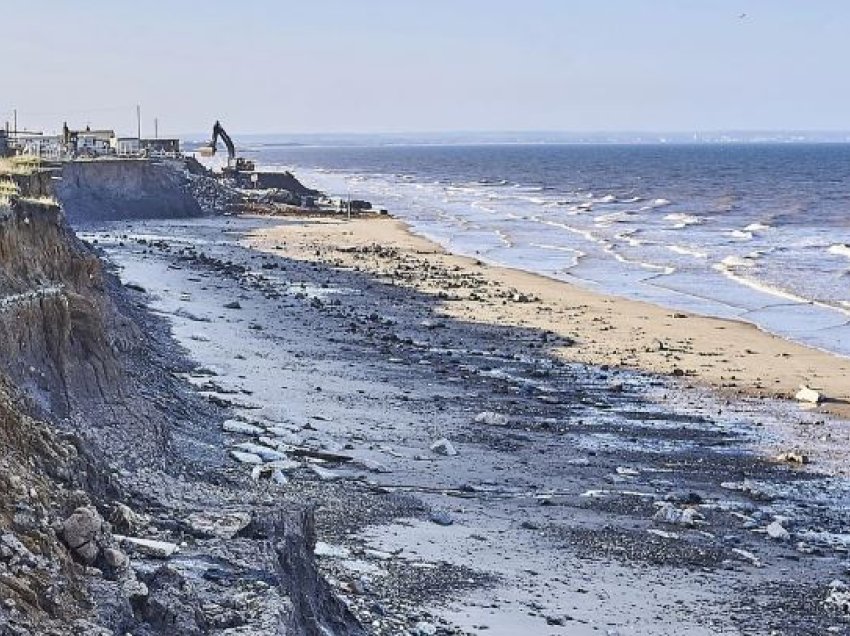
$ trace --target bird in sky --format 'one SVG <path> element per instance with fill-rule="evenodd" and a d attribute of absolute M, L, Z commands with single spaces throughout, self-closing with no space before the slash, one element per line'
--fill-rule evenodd
<path fill-rule="evenodd" d="M 747 13 L 740 13 L 738 17 L 739 19 L 743 19 L 747 18 Z"/>

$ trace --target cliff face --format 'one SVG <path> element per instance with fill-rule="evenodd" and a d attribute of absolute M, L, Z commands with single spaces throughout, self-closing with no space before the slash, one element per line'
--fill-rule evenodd
<path fill-rule="evenodd" d="M 63 166 L 60 179 L 54 181 L 53 190 L 72 225 L 81 223 L 125 219 L 156 218 L 182 218 L 202 215 L 202 211 L 196 200 L 189 192 L 188 180 L 179 163 L 159 163 L 137 160 L 73 161 Z"/>
<path fill-rule="evenodd" d="M 97 257 L 85 248 L 63 223 L 60 208 L 48 203 L 36 203 L 18 200 L 0 214 L 0 328 L 0 357 L 4 371 L 12 378 L 45 410 L 63 416 L 70 414 L 73 400 L 98 399 L 120 394 L 124 383 L 117 360 L 118 351 L 127 351 L 139 334 L 130 321 L 124 320 L 106 294 L 104 273 Z"/>

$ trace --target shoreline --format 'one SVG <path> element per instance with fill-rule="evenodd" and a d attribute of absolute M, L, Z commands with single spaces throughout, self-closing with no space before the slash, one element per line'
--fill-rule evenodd
<path fill-rule="evenodd" d="M 450 253 L 434 241 L 415 232 L 405 221 L 392 216 L 345 219 L 305 214 L 284 217 L 301 225 L 285 224 L 249 236 L 251 245 L 268 250 L 270 242 L 286 239 L 288 253 L 296 259 L 330 261 L 341 267 L 362 267 L 382 277 L 389 277 L 388 263 L 377 259 L 359 259 L 352 250 L 373 244 L 399 251 L 410 260 L 433 264 L 439 262 L 480 278 L 473 286 L 461 284 L 452 298 L 441 303 L 444 311 L 452 317 L 541 328 L 576 341 L 573 346 L 559 348 L 557 353 L 568 361 L 601 366 L 608 366 L 675 376 L 737 396 L 791 399 L 803 383 L 821 391 L 827 399 L 816 411 L 844 418 L 850 417 L 850 394 L 843 379 L 850 369 L 850 359 L 778 336 L 748 322 L 677 311 L 650 303 L 607 294 L 539 274 L 488 263 L 472 257 Z M 505 299 L 502 306 L 475 300 L 482 285 L 516 290 L 520 302 Z M 422 281 L 411 279 L 395 281 L 431 293 L 440 293 Z M 522 296 L 534 296 L 533 302 L 522 302 Z M 714 339 L 722 332 L 723 341 Z"/>

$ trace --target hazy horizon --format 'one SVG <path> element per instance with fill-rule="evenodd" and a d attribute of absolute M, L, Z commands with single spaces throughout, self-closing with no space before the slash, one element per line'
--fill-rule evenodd
<path fill-rule="evenodd" d="M 850 48 L 842 27 L 850 22 L 850 5 L 833 0 L 799 3 L 771 0 L 721 0 L 704 4 L 641 0 L 577 1 L 531 0 L 520 7 L 505 0 L 435 1 L 426 6 L 378 0 L 365 5 L 334 0 L 306 3 L 257 0 L 239 5 L 218 0 L 202 3 L 151 1 L 144 6 L 93 0 L 82 5 L 54 0 L 31 0 L 6 11 L 0 53 L 7 62 L 0 104 L 0 122 L 12 119 L 12 109 L 18 110 L 18 127 L 57 131 L 65 120 L 72 126 L 113 127 L 123 134 L 136 134 L 136 103 L 142 106 L 143 133 L 150 135 L 157 117 L 161 136 L 208 130 L 217 118 L 234 134 L 427 134 L 457 131 L 560 132 L 567 134 L 671 134 L 664 131 L 715 131 L 838 132 L 850 129 L 850 88 L 840 79 Z"/>

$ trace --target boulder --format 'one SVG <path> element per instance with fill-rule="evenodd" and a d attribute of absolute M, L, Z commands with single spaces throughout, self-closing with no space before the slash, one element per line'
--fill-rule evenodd
<path fill-rule="evenodd" d="M 96 509 L 92 506 L 83 506 L 75 510 L 62 524 L 62 539 L 77 557 L 87 564 L 93 564 L 100 552 L 100 544 L 103 540 L 105 530 L 104 521 Z"/>

